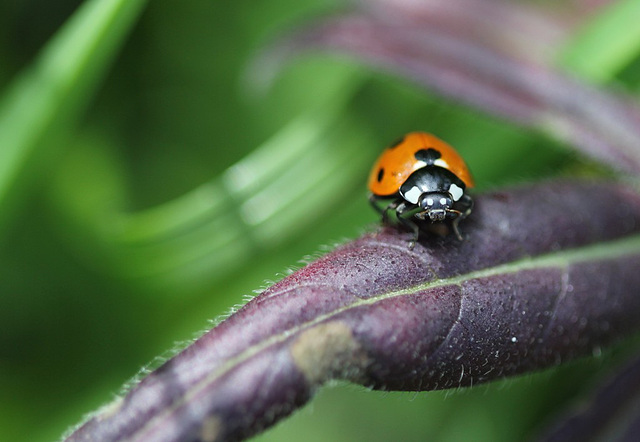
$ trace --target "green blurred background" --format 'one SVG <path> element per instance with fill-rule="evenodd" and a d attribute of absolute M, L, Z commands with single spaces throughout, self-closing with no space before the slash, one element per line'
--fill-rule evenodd
<path fill-rule="evenodd" d="M 591 167 L 548 139 L 445 101 L 401 80 L 374 71 L 342 57 L 313 53 L 291 63 L 267 90 L 253 83 L 270 73 L 269 66 L 251 64 L 259 50 L 285 30 L 345 6 L 338 0 L 189 1 L 185 2 L 122 0 L 11 0 L 0 3 L 0 355 L 0 440 L 54 440 L 85 414 L 111 399 L 142 367 L 180 348 L 257 290 L 336 243 L 359 235 L 379 220 L 366 201 L 365 181 L 370 165 L 385 144 L 410 130 L 432 131 L 459 148 L 475 174 L 480 190 Z M 304 409 L 257 440 L 518 440 L 536 429 L 617 355 L 620 351 L 551 371 L 464 391 L 411 394 L 370 392 L 340 383 L 325 389 Z M 637 44 L 629 48 L 628 61 L 603 77 L 631 91 L 638 89 Z"/>

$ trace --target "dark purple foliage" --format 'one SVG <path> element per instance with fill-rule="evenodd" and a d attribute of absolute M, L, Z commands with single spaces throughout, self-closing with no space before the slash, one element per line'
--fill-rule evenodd
<path fill-rule="evenodd" d="M 465 238 L 427 236 L 411 250 L 408 241 L 412 236 L 388 226 L 344 245 L 264 291 L 244 307 L 140 382 L 124 397 L 96 414 L 70 436 L 68 441 L 122 439 L 163 441 L 238 440 L 259 432 L 309 400 L 317 388 L 329 379 L 344 379 L 377 389 L 426 390 L 469 385 L 541 368 L 581 355 L 637 330 L 640 311 L 640 195 L 616 184 L 556 181 L 479 196 L 474 214 L 461 225 Z"/>
<path fill-rule="evenodd" d="M 626 99 L 588 85 L 561 72 L 551 64 L 560 35 L 559 25 L 563 21 L 534 13 L 530 8 L 513 2 L 477 0 L 433 0 L 426 2 L 403 0 L 376 0 L 371 2 L 361 2 L 362 7 L 354 12 L 307 24 L 295 34 L 286 37 L 258 60 L 260 80 L 268 79 L 284 65 L 287 59 L 312 50 L 323 50 L 348 56 L 392 73 L 425 87 L 430 91 L 516 123 L 540 130 L 603 163 L 624 171 L 640 175 L 640 110 Z"/>
<path fill-rule="evenodd" d="M 543 442 L 581 442 L 603 440 L 610 442 L 616 442 L 637 441 L 640 429 L 640 408 L 637 403 L 640 396 L 640 358 L 636 358 L 605 384 L 589 402 L 589 407 L 582 406 L 579 412 L 569 416 L 565 416 L 564 420 L 538 441 Z"/>

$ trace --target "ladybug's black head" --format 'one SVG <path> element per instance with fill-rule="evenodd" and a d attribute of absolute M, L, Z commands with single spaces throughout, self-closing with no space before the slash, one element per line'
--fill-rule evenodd
<path fill-rule="evenodd" d="M 418 204 L 423 211 L 416 214 L 415 216 L 420 219 L 425 219 L 429 218 L 430 221 L 435 222 L 444 221 L 447 217 L 447 215 L 450 210 L 453 203 L 451 196 L 447 193 L 433 192 L 422 194 L 419 199 Z"/>

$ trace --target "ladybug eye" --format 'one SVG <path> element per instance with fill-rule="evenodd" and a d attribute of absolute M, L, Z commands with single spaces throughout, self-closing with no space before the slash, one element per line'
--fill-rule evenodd
<path fill-rule="evenodd" d="M 380 168 L 378 172 L 377 179 L 378 182 L 381 182 L 384 176 L 384 168 Z"/>

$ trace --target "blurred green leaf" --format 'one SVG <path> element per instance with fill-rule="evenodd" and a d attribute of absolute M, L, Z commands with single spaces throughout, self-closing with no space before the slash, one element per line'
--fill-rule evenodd
<path fill-rule="evenodd" d="M 594 83 L 604 83 L 611 80 L 640 54 L 640 3 L 636 0 L 623 0 L 611 3 L 578 33 L 561 55 L 561 63 L 572 71 Z"/>
<path fill-rule="evenodd" d="M 108 272 L 149 287 L 160 288 L 167 293 L 183 293 L 186 287 L 201 287 L 227 274 L 251 256 L 267 252 L 299 235 L 305 226 L 316 223 L 329 212 L 344 189 L 358 187 L 357 180 L 366 173 L 372 156 L 363 154 L 363 146 L 374 144 L 351 119 L 344 119 L 345 107 L 362 83 L 363 77 L 357 69 L 348 74 L 343 72 L 334 84 L 328 104 L 299 116 L 223 173 L 180 197 L 148 209 L 127 213 L 122 203 L 118 209 L 114 203 L 123 192 L 112 178 L 118 176 L 117 166 L 104 149 L 89 149 L 85 146 L 75 149 L 56 174 L 54 196 L 62 215 L 75 225 L 68 236 L 79 250 Z"/>
<path fill-rule="evenodd" d="M 29 165 L 40 162 L 47 156 L 45 150 L 53 148 L 60 135 L 65 133 L 74 124 L 93 95 L 98 84 L 145 3 L 145 0 L 92 0 L 85 3 L 47 45 L 38 58 L 26 71 L 19 75 L 4 93 L 0 102 L 0 208 L 0 226 L 13 214 L 6 208 L 8 200 L 13 200 L 19 192 L 24 190 L 21 185 L 23 180 L 37 176 L 36 169 L 29 169 Z"/>

